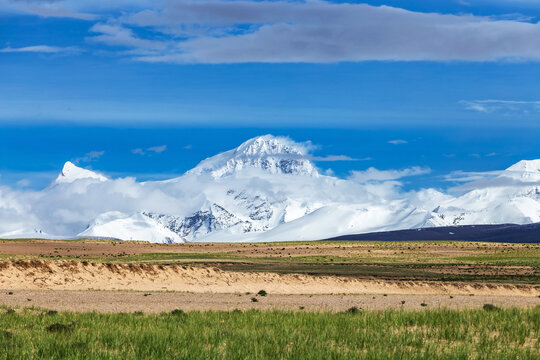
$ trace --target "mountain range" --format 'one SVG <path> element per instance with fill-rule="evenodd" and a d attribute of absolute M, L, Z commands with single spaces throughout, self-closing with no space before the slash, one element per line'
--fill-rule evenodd
<path fill-rule="evenodd" d="M 67 161 L 60 174 L 48 187 L 40 191 L 19 192 L 0 187 L 0 238 L 25 237 L 66 238 L 86 237 L 140 240 L 162 243 L 204 241 L 269 241 L 314 240 L 346 235 L 407 229 L 484 224 L 526 224 L 540 222 L 540 160 L 520 161 L 490 179 L 469 183 L 458 197 L 432 189 L 403 192 L 398 181 L 381 181 L 377 179 L 343 179 L 321 173 L 312 162 L 308 146 L 286 138 L 265 135 L 248 140 L 236 148 L 204 160 L 183 175 L 169 180 L 140 182 L 130 177 L 113 179 L 94 171 L 81 168 Z"/>

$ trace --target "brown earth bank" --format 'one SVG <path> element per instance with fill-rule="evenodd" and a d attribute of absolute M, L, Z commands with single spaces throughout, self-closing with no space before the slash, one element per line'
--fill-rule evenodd
<path fill-rule="evenodd" d="M 364 310 L 385 310 L 389 309 L 404 310 L 424 310 L 444 308 L 451 309 L 467 309 L 482 308 L 486 303 L 501 307 L 531 307 L 540 305 L 540 299 L 535 297 L 513 296 L 424 295 L 404 294 L 373 295 L 369 294 L 343 295 L 269 294 L 265 296 L 242 293 L 190 293 L 168 292 L 98 291 L 7 290 L 0 290 L 0 304 L 7 308 L 32 306 L 49 310 L 83 312 L 91 311 L 106 312 L 138 312 L 151 313 L 168 312 L 178 308 L 187 311 L 204 311 L 208 310 L 223 311 L 256 309 L 261 310 L 323 311 L 338 312 L 355 307 Z M 257 299 L 256 303 L 251 299 Z"/>
<path fill-rule="evenodd" d="M 260 272 L 230 272 L 214 268 L 196 267 L 175 265 L 100 263 L 86 261 L 64 260 L 53 261 L 49 260 L 19 260 L 0 262 L 0 288 L 16 290 L 120 290 L 147 291 L 169 291 L 203 293 L 253 293 L 262 289 L 273 294 L 406 294 L 427 295 L 431 294 L 540 297 L 540 285 L 512 284 L 467 283 L 460 282 L 363 280 L 349 277 L 297 275 Z"/>

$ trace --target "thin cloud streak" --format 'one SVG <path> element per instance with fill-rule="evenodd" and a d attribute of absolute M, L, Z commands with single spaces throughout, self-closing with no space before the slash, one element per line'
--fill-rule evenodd
<path fill-rule="evenodd" d="M 388 141 L 389 144 L 398 145 L 403 144 L 407 144 L 408 142 L 409 141 L 398 139 L 394 140 L 392 140 Z"/>
<path fill-rule="evenodd" d="M 465 106 L 465 109 L 483 113 L 505 112 L 508 113 L 536 113 L 540 112 L 540 101 L 531 101 L 509 100 L 502 100 L 489 99 L 485 100 L 461 101 L 460 103 Z"/>
<path fill-rule="evenodd" d="M 328 155 L 326 156 L 307 156 L 306 158 L 309 160 L 320 162 L 325 162 L 346 161 L 368 161 L 373 159 L 369 157 L 363 158 L 353 158 L 349 156 L 345 155 Z"/>
<path fill-rule="evenodd" d="M 79 53 L 83 51 L 83 50 L 77 47 L 63 47 L 44 45 L 36 45 L 32 46 L 21 47 L 17 48 L 7 47 L 0 49 L 0 53 L 47 53 L 51 54 L 62 53 Z"/>
<path fill-rule="evenodd" d="M 370 182 L 375 181 L 373 182 L 389 181 L 396 180 L 407 177 L 423 175 L 431 173 L 431 169 L 428 167 L 424 167 L 414 166 L 414 167 L 397 170 L 381 170 L 371 167 L 366 170 L 362 171 L 352 171 L 349 179 L 353 181 L 361 183 Z"/>
<path fill-rule="evenodd" d="M 130 151 L 134 154 L 141 155 L 146 155 L 150 152 L 152 153 L 159 154 L 167 150 L 167 145 L 159 145 L 161 146 L 157 146 L 149 147 L 145 149 L 139 148 L 133 149 Z"/>
<path fill-rule="evenodd" d="M 73 162 L 76 164 L 78 164 L 82 162 L 91 162 L 95 161 L 101 157 L 105 154 L 105 151 L 91 151 L 87 153 L 86 152 L 85 156 L 74 159 Z"/>

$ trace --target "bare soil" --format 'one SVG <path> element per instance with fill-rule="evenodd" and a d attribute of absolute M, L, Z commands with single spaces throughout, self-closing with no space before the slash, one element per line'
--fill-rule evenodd
<path fill-rule="evenodd" d="M 154 292 L 98 291 L 62 291 L 40 290 L 12 290 L 10 296 L 7 291 L 0 291 L 0 303 L 8 307 L 17 307 L 32 306 L 60 311 L 69 311 L 84 312 L 88 311 L 111 312 L 130 312 L 141 311 L 147 313 L 169 312 L 175 309 L 203 311 L 207 310 L 230 311 L 235 309 L 246 310 L 251 309 L 268 310 L 325 311 L 337 312 L 344 311 L 354 306 L 363 310 L 377 310 L 394 309 L 419 310 L 445 308 L 452 309 L 480 308 L 485 304 L 492 304 L 499 307 L 532 307 L 540 304 L 540 298 L 516 296 L 476 296 L 456 295 L 452 297 L 445 295 L 388 294 L 387 296 L 366 294 L 356 295 L 310 295 L 296 294 L 288 295 L 271 293 L 264 297 L 253 294 L 239 293 L 200 293 Z M 251 298 L 256 298 L 258 302 L 253 302 Z"/>

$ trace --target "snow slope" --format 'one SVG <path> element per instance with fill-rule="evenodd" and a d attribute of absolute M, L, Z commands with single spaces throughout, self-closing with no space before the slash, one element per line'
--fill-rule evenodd
<path fill-rule="evenodd" d="M 477 187 L 456 198 L 442 203 L 433 211 L 431 215 L 421 226 L 440 226 L 486 224 L 500 224 L 505 223 L 524 224 L 540 222 L 540 160 L 523 160 L 509 167 L 496 177 L 487 181 L 469 184 L 468 186 Z"/>
<path fill-rule="evenodd" d="M 129 216 L 122 213 L 113 211 L 101 215 L 95 219 L 89 228 L 79 234 L 80 237 L 103 237 L 127 240 L 136 240 L 143 239 L 147 241 L 158 243 L 174 243 L 183 242 L 180 236 L 166 228 L 156 221 L 140 213 Z"/>

